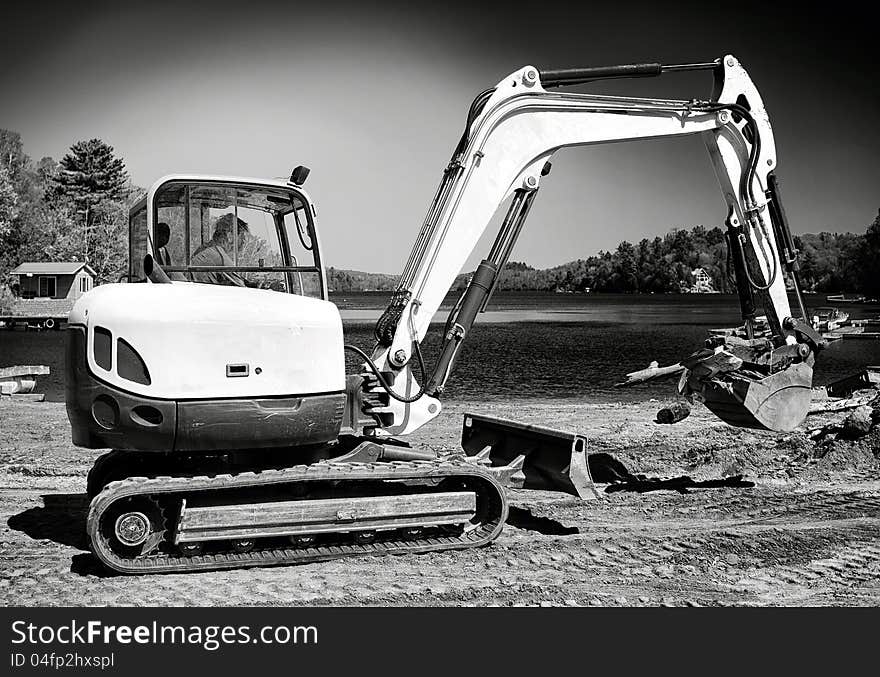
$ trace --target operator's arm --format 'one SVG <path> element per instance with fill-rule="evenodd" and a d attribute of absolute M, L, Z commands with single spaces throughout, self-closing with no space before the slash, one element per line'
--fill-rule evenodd
<path fill-rule="evenodd" d="M 407 434 L 440 413 L 439 398 L 458 349 L 479 311 L 483 310 L 527 216 L 551 156 L 560 148 L 640 139 L 701 134 L 705 140 L 729 209 L 728 232 L 741 251 L 742 275 L 737 277 L 742 299 L 757 296 L 763 304 L 773 333 L 771 350 L 803 343 L 803 325 L 794 326 L 783 279 L 783 265 L 790 266 L 789 257 L 781 258 L 787 226 L 777 218 L 772 171 L 776 163 L 772 131 L 759 94 L 739 62 L 729 56 L 715 63 L 668 66 L 656 64 L 540 72 L 529 66 L 516 71 L 473 101 L 464 135 L 444 175 L 389 306 L 376 326 L 377 347 L 371 358 L 379 383 L 370 390 L 384 399 L 384 405 L 369 410 L 378 418 L 374 434 Z M 715 70 L 715 96 L 705 101 L 646 99 L 549 92 L 546 87 L 584 82 L 599 77 L 643 76 L 695 68 Z M 438 307 L 499 206 L 509 196 L 512 204 L 489 255 L 479 265 L 469 286 L 447 322 L 441 356 L 431 370 L 424 366 L 419 346 Z M 423 384 L 417 383 L 412 363 L 419 363 Z"/>
<path fill-rule="evenodd" d="M 233 260 L 219 244 L 212 244 L 197 251 L 191 258 L 191 266 L 205 266 L 230 267 L 234 266 Z M 193 274 L 195 281 L 210 284 L 217 284 L 231 286 L 248 286 L 245 280 L 235 272 L 220 270 L 206 272 L 197 272 Z"/>

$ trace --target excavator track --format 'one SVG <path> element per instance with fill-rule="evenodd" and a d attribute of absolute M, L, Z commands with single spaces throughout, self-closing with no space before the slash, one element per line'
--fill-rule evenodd
<path fill-rule="evenodd" d="M 372 463 L 343 463 L 323 462 L 280 469 L 211 476 L 132 477 L 108 483 L 91 502 L 86 528 L 94 555 L 108 568 L 124 574 L 171 573 L 314 562 L 352 556 L 414 553 L 478 547 L 489 543 L 499 535 L 509 512 L 503 488 L 487 470 L 459 458 L 430 461 L 403 461 Z M 257 513 L 263 521 L 276 508 L 279 515 L 345 502 L 355 507 L 351 511 L 339 509 L 323 533 L 287 534 L 283 525 L 271 534 L 246 537 L 232 531 L 226 539 L 222 526 L 204 543 L 181 543 L 185 530 L 184 512 L 189 520 L 198 510 L 225 515 L 245 514 L 245 520 Z M 463 502 L 473 507 L 470 514 L 454 523 L 444 523 L 434 514 L 417 515 L 424 525 L 388 526 L 371 529 L 357 523 L 356 505 L 387 501 Z M 142 524 L 150 524 L 149 534 L 137 528 Z"/>

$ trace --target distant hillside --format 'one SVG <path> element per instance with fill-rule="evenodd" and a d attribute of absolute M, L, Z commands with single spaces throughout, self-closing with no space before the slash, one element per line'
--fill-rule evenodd
<path fill-rule="evenodd" d="M 606 292 L 678 292 L 682 286 L 690 286 L 693 282 L 691 271 L 700 266 L 711 276 L 719 291 L 730 291 L 725 277 L 726 269 L 723 232 L 718 228 L 708 230 L 699 225 L 690 231 L 676 230 L 662 238 L 641 241 L 637 246 L 623 241 L 614 252 L 601 252 L 597 255 L 545 269 L 538 269 L 522 262 L 509 262 L 504 268 L 497 289 L 503 291 L 581 291 L 588 290 Z M 396 283 L 396 276 L 330 268 L 329 273 L 329 287 L 337 292 L 366 291 L 391 291 Z M 462 273 L 456 278 L 451 290 L 464 289 L 471 273 Z"/>
<path fill-rule="evenodd" d="M 806 234 L 795 237 L 795 244 L 800 250 L 801 277 L 807 289 L 832 292 L 845 291 L 861 291 L 876 294 L 876 287 L 872 290 L 865 285 L 865 274 L 869 271 L 876 271 L 876 261 L 873 265 L 865 259 L 870 257 L 869 236 L 823 232 L 818 234 Z M 873 227 L 880 235 L 880 214 Z M 878 252 L 874 252 L 875 259 Z"/>
<path fill-rule="evenodd" d="M 328 285 L 329 289 L 336 292 L 381 291 L 391 291 L 395 288 L 398 276 L 379 273 L 373 273 L 351 270 L 346 270 L 331 267 L 327 269 Z"/>
<path fill-rule="evenodd" d="M 701 269 L 708 275 L 713 289 L 720 292 L 734 292 L 724 232 L 720 227 L 707 228 L 701 225 L 690 229 L 674 229 L 662 237 L 646 238 L 635 244 L 623 240 L 614 251 L 601 251 L 595 255 L 546 269 L 538 269 L 521 262 L 510 262 L 503 271 L 497 289 L 504 291 L 579 291 L 638 293 L 679 292 L 694 285 L 694 271 Z M 875 274 L 880 264 L 880 213 L 865 235 L 826 232 L 795 236 L 795 245 L 800 251 L 800 277 L 805 290 L 821 292 L 861 292 L 877 296 L 880 277 Z M 338 292 L 367 291 L 392 291 L 398 276 L 329 268 L 330 288 Z M 452 289 L 464 289 L 470 273 L 458 275 Z"/>

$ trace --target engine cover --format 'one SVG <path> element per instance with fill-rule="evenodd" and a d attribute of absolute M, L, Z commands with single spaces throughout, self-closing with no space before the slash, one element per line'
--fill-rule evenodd
<path fill-rule="evenodd" d="M 69 324 L 87 327 L 87 363 L 90 371 L 102 381 L 140 396 L 167 399 L 190 399 L 286 396 L 344 391 L 345 371 L 341 317 L 335 305 L 322 300 L 259 289 L 190 283 L 171 284 L 111 284 L 98 287 L 78 301 L 70 314 Z M 147 368 L 149 384 L 120 375 L 120 338 L 138 354 Z M 110 348 L 110 356 L 100 354 L 104 345 Z M 129 355 L 123 344 L 123 358 Z"/>
<path fill-rule="evenodd" d="M 75 444 L 85 447 L 151 451 L 201 451 L 293 447 L 330 442 L 338 437 L 345 407 L 345 384 L 341 318 L 335 305 L 325 301 L 263 290 L 196 284 L 117 284 L 98 287 L 78 301 L 69 317 L 66 375 L 66 402 Z"/>

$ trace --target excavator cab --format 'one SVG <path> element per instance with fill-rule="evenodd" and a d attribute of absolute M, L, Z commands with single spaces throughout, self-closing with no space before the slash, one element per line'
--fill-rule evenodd
<path fill-rule="evenodd" d="M 158 180 L 130 212 L 129 284 L 103 284 L 74 304 L 68 324 L 67 407 L 76 445 L 142 452 L 183 453 L 298 447 L 331 443 L 338 437 L 346 394 L 342 323 L 337 307 L 329 302 L 311 200 L 302 188 L 303 173 L 295 171 L 291 181 L 173 174 Z"/>
<path fill-rule="evenodd" d="M 327 300 L 327 290 L 322 269 L 312 203 L 299 185 L 290 182 L 255 179 L 175 175 L 160 179 L 129 212 L 129 261 L 128 282 L 145 282 L 150 276 L 151 269 L 158 266 L 171 282 L 191 282 L 267 289 Z"/>

